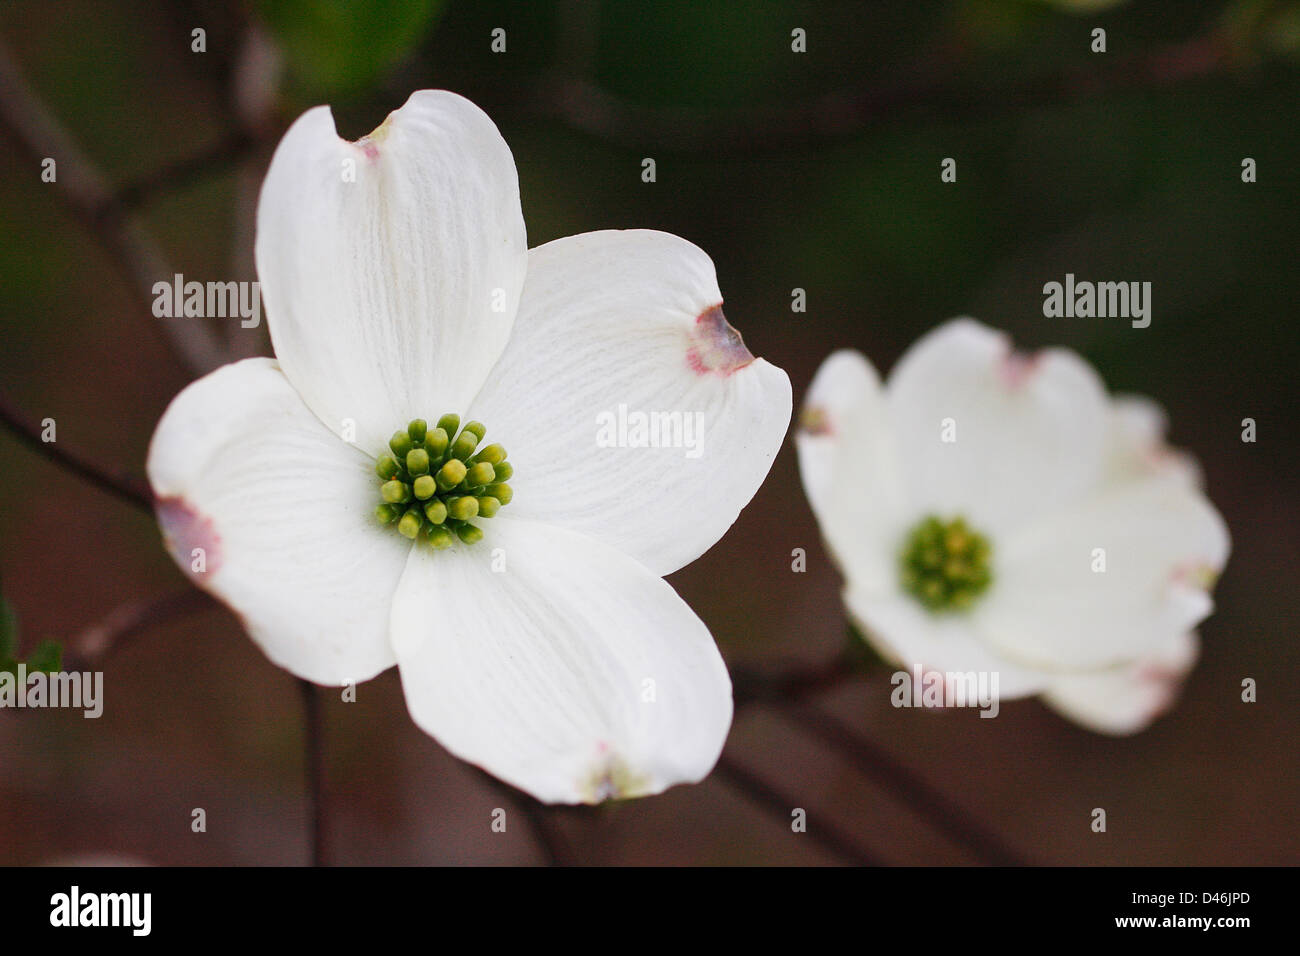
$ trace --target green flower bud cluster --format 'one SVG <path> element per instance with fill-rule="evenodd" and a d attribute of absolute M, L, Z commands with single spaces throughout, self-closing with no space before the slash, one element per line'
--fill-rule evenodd
<path fill-rule="evenodd" d="M 456 538 L 469 545 L 481 540 L 484 534 L 470 519 L 492 517 L 512 500 L 513 493 L 506 481 L 514 474 L 505 449 L 499 443 L 478 447 L 487 430 L 480 422 L 470 421 L 461 428 L 459 415 L 446 414 L 431 429 L 423 418 L 412 420 L 405 429 L 395 432 L 389 442 L 390 453 L 382 454 L 376 462 L 376 472 L 381 481 L 380 494 L 382 501 L 374 512 L 381 523 L 394 526 L 404 537 L 425 542 L 437 549 L 450 547 Z"/>
<path fill-rule="evenodd" d="M 906 536 L 900 556 L 900 573 L 902 586 L 932 612 L 967 610 L 992 582 L 991 563 L 991 545 L 986 537 L 969 528 L 961 516 L 946 522 L 933 515 L 919 522 Z"/>

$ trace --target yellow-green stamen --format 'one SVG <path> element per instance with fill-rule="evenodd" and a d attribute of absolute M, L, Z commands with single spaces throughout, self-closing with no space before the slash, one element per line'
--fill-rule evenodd
<path fill-rule="evenodd" d="M 960 516 L 946 522 L 935 516 L 929 516 L 913 527 L 905 537 L 899 560 L 901 585 L 930 611 L 939 612 L 967 610 L 987 589 L 992 581 L 991 544 L 984 535 L 970 528 Z"/>
<path fill-rule="evenodd" d="M 424 419 L 411 420 L 406 429 L 395 432 L 389 442 L 390 453 L 384 453 L 376 460 L 375 471 L 379 478 L 381 503 L 375 509 L 376 518 L 381 524 L 394 525 L 400 535 L 440 550 L 451 546 L 457 539 L 468 545 L 483 539 L 483 531 L 469 519 L 494 517 L 512 499 L 512 489 L 504 482 L 513 475 L 513 467 L 506 461 L 506 450 L 499 444 L 487 445 L 475 453 L 486 433 L 484 424 L 470 420 L 461 429 L 459 415 L 443 415 L 432 429 Z"/>

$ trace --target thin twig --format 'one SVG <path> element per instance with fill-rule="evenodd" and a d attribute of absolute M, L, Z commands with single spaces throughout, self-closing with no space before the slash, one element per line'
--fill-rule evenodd
<path fill-rule="evenodd" d="M 916 68 L 899 71 L 891 83 L 829 92 L 793 103 L 742 109 L 704 109 L 646 106 L 629 101 L 595 83 L 570 75 L 555 75 L 540 85 L 530 104 L 531 110 L 602 140 L 630 147 L 652 147 L 673 152 L 749 152 L 806 146 L 839 140 L 901 117 L 968 118 L 1065 103 L 1109 94 L 1167 87 L 1209 75 L 1231 62 L 1232 46 L 1218 32 L 1160 46 L 1143 53 L 1113 57 L 1051 75 L 1034 77 L 1001 87 L 983 87 L 962 74 L 950 48 L 925 58 Z"/>
<path fill-rule="evenodd" d="M 116 608 L 100 621 L 84 630 L 68 642 L 64 662 L 65 670 L 83 670 L 100 665 L 131 638 L 161 624 L 219 606 L 217 602 L 204 591 L 191 587 L 124 603 Z"/>
<path fill-rule="evenodd" d="M 736 665 L 731 668 L 734 701 L 737 709 L 753 703 L 771 702 L 787 698 L 804 696 L 833 688 L 861 674 L 857 656 L 846 649 L 824 663 L 775 671 L 744 665 Z"/>
<path fill-rule="evenodd" d="M 0 42 L 0 123 L 34 163 L 32 176 L 47 157 L 56 161 L 54 186 L 86 229 L 90 230 L 130 280 L 129 285 L 139 305 L 151 316 L 154 283 L 171 279 L 174 273 L 161 251 L 143 227 L 107 186 L 105 180 L 27 83 L 6 47 Z M 176 353 L 193 373 L 203 374 L 228 360 L 214 332 L 195 319 L 160 319 L 160 326 Z"/>
<path fill-rule="evenodd" d="M 328 866 L 328 862 L 325 830 L 324 741 L 322 710 L 319 695 L 315 684 L 307 680 L 297 678 L 304 711 L 304 744 L 306 780 L 306 800 L 308 817 L 309 853 L 310 865 L 314 867 Z"/>
<path fill-rule="evenodd" d="M 714 772 L 769 812 L 785 826 L 790 826 L 796 803 L 770 786 L 766 781 L 724 753 L 719 759 Z M 858 844 L 855 837 L 829 821 L 818 820 L 809 824 L 805 834 L 810 840 L 836 856 L 860 866 L 878 866 L 884 863 L 876 854 Z"/>
<path fill-rule="evenodd" d="M 252 152 L 257 142 L 244 130 L 234 130 L 193 155 L 164 164 L 147 175 L 120 187 L 115 191 L 112 202 L 125 209 L 137 209 L 164 192 L 185 187 L 206 176 L 220 174 Z"/>
<path fill-rule="evenodd" d="M 244 136 L 252 147 L 272 139 L 278 128 L 276 113 L 283 58 L 270 35 L 254 22 L 246 30 L 233 65 L 231 99 Z M 232 276 L 237 280 L 252 281 L 257 277 L 254 252 L 260 189 L 266 169 L 264 158 L 257 149 L 249 149 L 245 155 L 234 159 L 234 193 L 231 204 L 231 227 L 230 264 Z M 263 331 L 247 332 L 238 324 L 230 323 L 224 340 L 233 360 L 250 357 L 258 353 L 264 342 Z"/>
<path fill-rule="evenodd" d="M 775 706 L 799 725 L 830 747 L 846 756 L 860 771 L 901 798 L 905 805 L 926 819 L 937 829 L 959 845 L 970 849 L 986 861 L 998 865 L 1027 865 L 1029 861 L 1007 845 L 1001 837 L 990 831 L 886 750 L 857 732 L 855 728 L 813 704 L 795 697 L 776 701 Z"/>
<path fill-rule="evenodd" d="M 576 858 L 568 841 L 557 825 L 548 807 L 530 799 L 520 799 L 517 804 L 528 819 L 547 866 L 571 866 L 575 864 Z"/>
<path fill-rule="evenodd" d="M 570 866 L 575 864 L 576 860 L 569 842 L 556 824 L 552 814 L 552 808 L 542 804 L 530 795 L 500 780 L 481 768 L 475 766 L 478 775 L 488 786 L 527 819 L 547 866 Z"/>
<path fill-rule="evenodd" d="M 883 748 L 858 732 L 855 728 L 825 712 L 807 699 L 810 695 L 837 685 L 860 672 L 854 655 L 846 650 L 825 664 L 808 668 L 767 674 L 752 670 L 733 669 L 736 707 L 757 703 L 767 705 L 787 715 L 830 747 L 847 755 L 861 771 L 882 786 L 901 797 L 905 804 L 950 838 L 992 863 L 1003 865 L 1023 864 L 1021 857 L 1000 838 L 985 828 Z"/>
<path fill-rule="evenodd" d="M 42 427 L 13 405 L 6 395 L 0 392 L 0 421 L 18 438 L 30 448 L 111 494 L 150 513 L 153 511 L 153 496 L 149 488 L 138 477 L 104 468 L 78 452 L 69 450 L 58 441 L 45 441 L 42 437 Z"/>

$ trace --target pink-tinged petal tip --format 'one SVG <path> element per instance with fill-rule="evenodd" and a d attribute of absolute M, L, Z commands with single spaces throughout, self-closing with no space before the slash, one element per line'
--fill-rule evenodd
<path fill-rule="evenodd" d="M 825 436 L 834 434 L 834 430 L 829 412 L 822 406 L 811 405 L 804 407 L 800 414 L 799 423 L 799 429 L 804 434 L 812 436 Z"/>
<path fill-rule="evenodd" d="M 1032 377 L 1041 365 L 1041 353 L 1027 353 L 1010 350 L 997 366 L 999 378 L 1010 391 L 1023 387 Z"/>
<path fill-rule="evenodd" d="M 688 365 L 700 375 L 715 373 L 725 377 L 753 362 L 754 357 L 744 344 L 741 334 L 727 322 L 720 304 L 706 310 L 698 316 L 691 333 L 691 343 L 687 353 Z"/>
<path fill-rule="evenodd" d="M 215 573 L 219 569 L 222 559 L 221 540 L 211 519 L 201 513 L 186 500 L 179 497 L 165 497 L 157 501 L 156 512 L 167 549 L 179 566 L 194 580 L 202 582 L 205 576 Z"/>

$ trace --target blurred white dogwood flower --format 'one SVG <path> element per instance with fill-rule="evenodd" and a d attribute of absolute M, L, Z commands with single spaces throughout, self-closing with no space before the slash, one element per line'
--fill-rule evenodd
<path fill-rule="evenodd" d="M 451 92 L 420 91 L 368 136 L 354 143 L 339 139 L 328 107 L 313 108 L 296 121 L 277 148 L 261 192 L 255 252 L 276 359 L 254 358 L 226 366 L 187 387 L 172 401 L 153 437 L 147 466 L 168 548 L 183 570 L 240 614 L 249 633 L 276 664 L 326 686 L 365 681 L 396 663 L 413 720 L 451 751 L 547 802 L 576 802 L 649 794 L 706 776 L 720 753 L 733 714 L 729 676 L 707 628 L 661 577 L 694 560 L 720 538 L 761 484 L 784 438 L 792 408 L 786 373 L 751 355 L 723 317 L 713 263 L 699 248 L 675 236 L 649 231 L 606 231 L 558 240 L 528 251 L 513 155 L 488 116 Z M 693 458 L 666 441 L 597 442 L 598 420 L 622 405 L 647 413 L 698 415 L 708 429 Z"/>
<path fill-rule="evenodd" d="M 1213 610 L 1208 592 L 1228 557 L 1230 540 L 1223 520 L 1199 490 L 1199 474 L 1192 461 L 1163 447 L 1164 414 L 1145 398 L 1109 398 L 1099 377 L 1076 353 L 1055 348 L 1027 357 L 1013 352 L 1007 337 L 967 318 L 934 329 L 908 349 L 885 386 L 861 354 L 843 350 L 826 359 L 810 388 L 796 437 L 802 480 L 828 546 L 846 579 L 844 598 L 851 617 L 880 654 L 914 672 L 997 673 L 1002 699 L 1035 695 L 1069 718 L 1100 733 L 1138 732 L 1167 707 L 1198 653 L 1195 626 Z"/>

